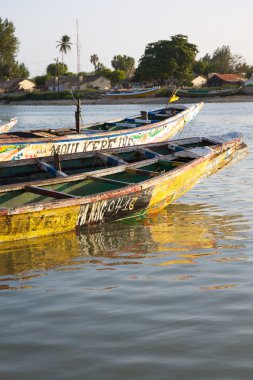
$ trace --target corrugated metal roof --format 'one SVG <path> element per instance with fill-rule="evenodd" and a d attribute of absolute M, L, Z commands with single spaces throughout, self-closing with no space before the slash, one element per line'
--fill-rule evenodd
<path fill-rule="evenodd" d="M 240 74 L 216 74 L 218 73 L 214 74 L 214 76 L 216 76 L 222 80 L 225 81 L 232 81 L 230 82 L 243 81 L 241 82 L 245 81 L 245 78 Z"/>

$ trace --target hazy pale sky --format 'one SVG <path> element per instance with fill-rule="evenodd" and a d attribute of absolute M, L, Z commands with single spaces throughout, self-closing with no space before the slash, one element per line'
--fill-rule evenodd
<path fill-rule="evenodd" d="M 179 34 L 187 35 L 190 42 L 197 45 L 199 52 L 198 57 L 211 53 L 218 47 L 229 45 L 233 54 L 238 54 L 244 57 L 249 65 L 253 65 L 253 55 L 252 40 L 253 24 L 252 20 L 253 10 L 253 0 L 211 0 L 111 0 L 0 0 L 0 17 L 13 22 L 16 30 L 15 34 L 20 42 L 18 57 L 19 63 L 24 62 L 32 76 L 45 74 L 47 64 L 54 62 L 54 59 L 61 56 L 56 48 L 57 42 L 64 35 L 69 35 L 73 44 L 71 52 L 66 55 L 64 60 L 70 71 L 77 72 L 76 29 L 76 18 L 79 23 L 79 32 L 81 67 L 81 71 L 90 71 L 94 68 L 90 63 L 90 54 L 97 54 L 101 62 L 111 68 L 111 61 L 114 55 L 125 54 L 134 57 L 137 64 L 148 43 L 169 38 L 174 35 Z"/>

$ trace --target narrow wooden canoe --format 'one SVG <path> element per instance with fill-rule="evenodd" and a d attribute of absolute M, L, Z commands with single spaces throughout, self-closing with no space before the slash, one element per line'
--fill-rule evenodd
<path fill-rule="evenodd" d="M 241 154 L 246 148 L 239 134 L 235 133 L 222 136 L 206 138 L 191 138 L 177 141 L 173 147 L 174 153 L 168 154 L 168 143 L 158 144 L 142 148 L 154 156 L 143 161 L 128 163 L 126 152 L 124 158 L 125 164 L 66 177 L 4 186 L 0 186 L 0 242 L 17 240 L 66 232 L 86 226 L 134 216 L 146 213 L 154 213 L 165 207 L 190 189 L 198 182 L 229 163 L 233 159 Z M 113 156 L 119 161 L 119 152 Z M 141 148 L 131 148 L 133 152 Z M 129 162 L 133 160 L 130 155 Z"/>
<path fill-rule="evenodd" d="M 177 95 L 179 95 L 182 97 L 209 97 L 227 96 L 237 94 L 240 92 L 242 87 L 237 88 L 218 89 L 198 88 L 184 88 L 180 89 L 177 91 Z"/>
<path fill-rule="evenodd" d="M 39 157 L 51 156 L 56 153 L 60 155 L 81 152 L 128 146 L 132 146 L 149 143 L 167 140 L 174 136 L 191 120 L 198 114 L 199 110 L 203 107 L 203 103 L 199 103 L 192 105 L 172 105 L 168 108 L 164 108 L 147 112 L 143 112 L 139 115 L 122 119 L 116 119 L 106 122 L 88 125 L 78 133 L 73 129 L 36 130 L 3 134 L 0 140 L 0 161 L 16 160 Z"/>
<path fill-rule="evenodd" d="M 17 124 L 18 119 L 16 116 L 15 118 L 11 118 L 10 120 L 7 120 L 9 121 L 1 119 L 0 122 L 0 134 L 5 133 L 6 133 Z"/>
<path fill-rule="evenodd" d="M 158 91 L 160 87 L 159 86 L 155 86 L 157 87 L 154 87 L 146 89 L 134 91 L 126 91 L 110 92 L 105 94 L 106 97 L 111 98 L 119 99 L 130 98 L 140 98 L 150 96 L 154 94 Z"/>

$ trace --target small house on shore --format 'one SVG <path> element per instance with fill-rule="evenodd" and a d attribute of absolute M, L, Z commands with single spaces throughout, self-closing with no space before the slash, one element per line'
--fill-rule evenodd
<path fill-rule="evenodd" d="M 93 88 L 102 91 L 106 91 L 111 89 L 111 85 L 110 80 L 109 80 L 103 76 L 99 75 L 87 75 L 89 76 L 85 76 L 81 84 L 80 85 L 80 90 L 84 90 L 89 88 Z"/>
<path fill-rule="evenodd" d="M 207 78 L 205 76 L 201 75 L 200 75 L 196 77 L 191 81 L 191 82 L 194 88 L 195 87 L 200 87 L 206 84 L 207 82 Z"/>
<path fill-rule="evenodd" d="M 67 76 L 53 77 L 48 80 L 45 85 L 48 91 L 58 91 L 81 90 L 93 89 L 101 91 L 108 91 L 111 87 L 110 81 L 102 75 L 88 75 L 84 77 L 81 75 L 76 75 L 74 76 Z"/>
<path fill-rule="evenodd" d="M 207 83 L 207 85 L 210 87 L 219 87 L 232 85 L 236 85 L 240 86 L 241 85 L 245 82 L 245 78 L 243 75 L 239 74 L 222 74 L 214 73 L 208 78 Z"/>
<path fill-rule="evenodd" d="M 72 90 L 78 88 L 80 84 L 80 80 L 79 76 L 58 76 L 60 77 L 55 76 L 57 77 L 52 77 L 46 81 L 45 85 L 45 89 L 49 91 L 65 91 Z"/>
<path fill-rule="evenodd" d="M 23 92 L 33 92 L 36 87 L 35 83 L 32 81 L 28 79 L 16 78 L 11 78 L 13 79 L 3 80 L 5 81 L 0 81 L 0 93 L 18 92 L 22 91 Z"/>

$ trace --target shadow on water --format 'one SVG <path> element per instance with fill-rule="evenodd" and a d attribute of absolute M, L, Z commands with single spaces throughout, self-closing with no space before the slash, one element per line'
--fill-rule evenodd
<path fill-rule="evenodd" d="M 71 271 L 85 269 L 91 266 L 99 270 L 113 270 L 119 266 L 130 265 L 165 266 L 196 264 L 200 258 L 214 256 L 216 261 L 233 260 L 242 260 L 243 257 L 238 256 L 238 250 L 243 247 L 243 242 L 237 237 L 249 229 L 247 222 L 241 214 L 224 215 L 217 207 L 205 204 L 189 204 L 175 203 L 159 214 L 137 220 L 119 221 L 115 223 L 94 227 L 84 230 L 78 236 L 74 231 L 63 235 L 21 241 L 0 245 L 0 290 L 9 289 L 8 283 L 16 279 L 24 280 L 44 276 L 49 270 L 67 270 Z M 225 257 L 226 248 L 235 252 L 236 257 Z"/>

